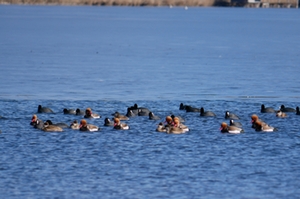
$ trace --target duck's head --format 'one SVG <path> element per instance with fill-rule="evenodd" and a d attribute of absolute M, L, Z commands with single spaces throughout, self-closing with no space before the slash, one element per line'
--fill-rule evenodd
<path fill-rule="evenodd" d="M 87 125 L 87 121 L 83 119 L 82 119 L 80 123 L 80 127 L 86 127 Z"/>

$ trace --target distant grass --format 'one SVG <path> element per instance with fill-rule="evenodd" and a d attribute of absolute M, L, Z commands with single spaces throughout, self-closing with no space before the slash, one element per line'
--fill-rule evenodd
<path fill-rule="evenodd" d="M 51 5 L 99 5 L 99 6 L 103 5 L 113 6 L 111 5 L 128 6 L 213 6 L 215 2 L 215 0 L 0 0 L 0 4 L 30 4 Z"/>

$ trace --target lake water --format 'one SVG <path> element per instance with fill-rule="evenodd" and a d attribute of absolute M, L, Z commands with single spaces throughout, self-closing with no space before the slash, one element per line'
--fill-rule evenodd
<path fill-rule="evenodd" d="M 300 106 L 300 75 L 300 14 L 298 9 L 197 8 L 134 7 L 28 6 L 2 6 L 0 8 L 0 86 L 0 150 L 0 195 L 4 198 L 298 198 L 300 193 L 300 116 L 288 112 L 288 118 L 278 118 L 273 114 L 260 114 L 261 103 L 278 109 L 281 104 L 292 107 Z M 32 128 L 29 123 L 39 104 L 52 108 L 55 114 L 37 114 L 40 119 L 69 123 L 74 119 L 81 120 L 81 116 L 63 115 L 63 108 L 91 108 L 103 118 L 88 121 L 101 127 L 101 131 L 97 133 L 82 133 L 68 128 L 61 133 L 46 133 Z M 131 128 L 127 131 L 117 131 L 103 125 L 103 120 L 116 111 L 125 114 L 128 107 L 135 103 L 148 108 L 163 119 L 151 122 L 147 117 L 134 117 L 127 121 Z M 185 124 L 191 128 L 190 132 L 180 135 L 172 135 L 155 132 L 156 125 L 171 113 L 185 118 Z M 219 128 L 224 116 L 226 110 L 238 114 L 245 133 L 237 135 L 220 134 Z M 273 133 L 256 132 L 251 128 L 250 116 L 255 113 L 279 130 Z M 201 118 L 198 113 L 188 113 L 179 109 L 180 102 L 213 111 L 218 115 L 214 118 Z"/>

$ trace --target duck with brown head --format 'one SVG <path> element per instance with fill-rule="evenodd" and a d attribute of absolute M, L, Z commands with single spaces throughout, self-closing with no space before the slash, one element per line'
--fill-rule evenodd
<path fill-rule="evenodd" d="M 92 113 L 92 109 L 91 108 L 87 108 L 85 112 L 84 118 L 100 118 L 102 117 L 98 114 L 94 113 Z"/>
<path fill-rule="evenodd" d="M 129 125 L 125 124 L 126 123 L 121 123 L 119 118 L 114 118 L 114 129 L 123 130 L 128 130 L 129 129 Z"/>
<path fill-rule="evenodd" d="M 226 122 L 222 122 L 221 124 L 220 131 L 223 133 L 238 134 L 243 133 L 244 131 L 243 129 L 235 126 L 228 126 Z"/>
<path fill-rule="evenodd" d="M 86 120 L 82 119 L 84 120 L 81 120 L 79 128 L 80 131 L 84 131 L 93 132 L 98 131 L 101 129 L 97 126 L 92 124 L 88 124 Z"/>

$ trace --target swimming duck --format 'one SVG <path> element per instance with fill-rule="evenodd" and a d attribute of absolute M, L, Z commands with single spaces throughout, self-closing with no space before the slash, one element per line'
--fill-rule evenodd
<path fill-rule="evenodd" d="M 77 120 L 73 120 L 75 121 L 71 122 L 70 127 L 75 130 L 78 130 L 80 127 L 79 122 L 78 124 Z"/>
<path fill-rule="evenodd" d="M 121 120 L 129 120 L 129 118 L 127 116 L 123 115 L 118 112 L 116 112 L 113 114 L 111 115 L 115 117 L 115 118 L 119 118 Z"/>
<path fill-rule="evenodd" d="M 228 126 L 226 122 L 222 122 L 221 125 L 220 129 L 222 133 L 238 134 L 244 132 L 243 129 L 235 126 Z"/>
<path fill-rule="evenodd" d="M 261 106 L 261 113 L 275 113 L 276 112 L 273 108 L 269 107 L 265 107 L 265 106 L 263 103 Z"/>
<path fill-rule="evenodd" d="M 94 113 L 93 114 L 91 108 L 87 108 L 85 112 L 84 118 L 100 118 L 102 117 L 98 114 Z"/>
<path fill-rule="evenodd" d="M 257 127 L 257 122 L 261 122 L 264 126 L 265 125 L 267 124 L 261 120 L 256 114 L 253 114 L 251 117 L 252 128 L 256 129 Z"/>
<path fill-rule="evenodd" d="M 40 104 L 38 107 L 38 111 L 36 112 L 41 113 L 53 113 L 53 112 L 50 108 L 46 107 L 42 107 Z"/>
<path fill-rule="evenodd" d="M 114 126 L 114 122 L 109 119 L 110 118 L 105 118 L 104 122 L 104 126 Z"/>
<path fill-rule="evenodd" d="M 286 113 L 281 111 L 282 110 L 278 110 L 276 113 L 276 117 L 278 117 L 282 118 L 287 117 L 287 114 Z"/>
<path fill-rule="evenodd" d="M 225 114 L 225 119 L 232 119 L 239 120 L 240 118 L 236 115 L 232 113 L 231 113 L 228 111 L 226 111 Z"/>
<path fill-rule="evenodd" d="M 181 129 L 186 132 L 190 130 L 189 129 L 186 125 L 181 124 L 178 118 L 175 117 L 174 120 L 174 127 L 177 127 Z"/>
<path fill-rule="evenodd" d="M 270 132 L 277 131 L 277 128 L 272 127 L 265 123 L 260 122 L 262 121 L 257 121 L 256 124 L 255 130 L 257 131 Z"/>
<path fill-rule="evenodd" d="M 46 121 L 48 124 L 49 125 L 59 126 L 61 128 L 69 128 L 69 126 L 67 124 L 63 123 L 59 123 L 53 124 L 51 120 L 46 120 Z"/>
<path fill-rule="evenodd" d="M 38 119 L 37 115 L 33 115 L 31 120 L 30 125 L 31 125 L 35 128 L 42 130 L 44 127 L 44 122 L 42 120 Z"/>
<path fill-rule="evenodd" d="M 76 114 L 76 110 L 72 109 L 70 109 L 64 108 L 63 111 L 64 114 L 71 114 L 75 115 Z"/>
<path fill-rule="evenodd" d="M 204 111 L 204 109 L 205 108 L 201 107 L 200 112 L 200 116 L 209 117 L 214 117 L 217 115 L 211 111 Z"/>
<path fill-rule="evenodd" d="M 155 115 L 154 114 L 153 112 L 149 112 L 149 119 L 152 120 L 158 120 L 161 118 Z"/>
<path fill-rule="evenodd" d="M 148 108 L 142 107 L 138 107 L 137 103 L 136 105 L 135 103 L 134 106 L 128 107 L 129 110 L 133 110 L 132 111 L 135 115 L 144 116 L 148 116 L 149 112 L 150 112 Z"/>
<path fill-rule="evenodd" d="M 55 125 L 51 125 L 47 122 L 44 123 L 44 128 L 42 130 L 46 132 L 61 132 L 64 130 L 60 127 Z"/>
<path fill-rule="evenodd" d="M 296 110 L 295 109 L 290 107 L 286 107 L 283 105 L 281 105 L 280 110 L 280 111 L 285 112 L 296 112 Z"/>
<path fill-rule="evenodd" d="M 87 121 L 83 119 L 84 120 L 81 120 L 79 128 L 80 131 L 87 131 L 92 132 L 99 131 L 100 129 L 98 126 L 90 124 L 87 124 Z"/>
<path fill-rule="evenodd" d="M 127 124 L 123 123 L 121 123 L 119 118 L 114 118 L 114 129 L 123 130 L 128 130 L 129 128 L 129 126 Z"/>

